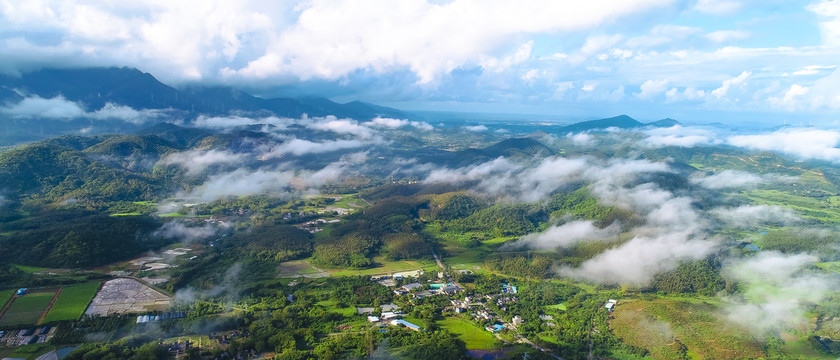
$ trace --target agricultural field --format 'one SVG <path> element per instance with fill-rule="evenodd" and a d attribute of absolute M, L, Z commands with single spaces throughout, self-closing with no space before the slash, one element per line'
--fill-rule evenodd
<path fill-rule="evenodd" d="M 693 303 L 670 299 L 657 299 L 650 301 L 628 301 L 620 304 L 615 311 L 610 326 L 615 335 L 630 345 L 648 349 L 651 357 L 658 359 L 673 359 L 693 355 L 698 358 L 709 359 L 742 358 L 761 358 L 765 356 L 761 344 L 751 337 L 747 329 L 736 328 L 718 315 L 717 309 L 709 304 Z"/>
<path fill-rule="evenodd" d="M 8 327 L 22 325 L 33 325 L 37 323 L 41 316 L 48 307 L 53 299 L 56 293 L 55 291 L 45 291 L 41 292 L 32 292 L 20 297 L 15 298 L 12 304 L 0 320 L 0 327 Z"/>
<path fill-rule="evenodd" d="M 94 297 L 101 284 L 98 282 L 68 286 L 64 287 L 44 320 L 45 323 L 56 321 L 69 320 L 77 320 L 84 312 L 88 305 Z"/>
<path fill-rule="evenodd" d="M 17 290 L 13 289 L 10 289 L 6 290 L 0 290 L 0 308 L 2 308 L 9 301 L 16 292 Z"/>
<path fill-rule="evenodd" d="M 468 350 L 487 350 L 496 348 L 497 339 L 487 331 L 478 327 L 465 319 L 457 318 L 445 318 L 447 319 L 437 321 L 437 325 L 441 328 L 445 329 L 454 334 L 465 343 Z"/>
<path fill-rule="evenodd" d="M 803 216 L 803 217 L 825 222 L 835 223 L 840 222 L 840 209 L 836 209 L 835 201 L 824 200 L 820 200 L 810 196 L 793 194 L 776 190 L 760 190 L 745 191 L 742 195 L 751 200 L 757 204 L 774 205 L 790 208 Z"/>

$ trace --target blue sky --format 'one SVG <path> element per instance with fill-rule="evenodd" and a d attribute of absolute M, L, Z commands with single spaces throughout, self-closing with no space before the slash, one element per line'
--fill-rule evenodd
<path fill-rule="evenodd" d="M 837 67 L 840 56 L 840 1 L 711 0 L 683 1 L 657 0 L 621 1 L 603 0 L 575 1 L 413 0 L 324 0 L 269 2 L 261 1 L 0 1 L 0 72 L 14 74 L 48 66 L 134 66 L 176 86 L 195 83 L 232 85 L 266 96 L 324 95 L 338 101 L 362 100 L 412 110 L 452 110 L 549 114 L 581 119 L 626 114 L 645 120 L 673 117 L 688 122 L 745 122 L 769 125 L 810 122 L 833 126 L 840 118 L 840 74 Z"/>

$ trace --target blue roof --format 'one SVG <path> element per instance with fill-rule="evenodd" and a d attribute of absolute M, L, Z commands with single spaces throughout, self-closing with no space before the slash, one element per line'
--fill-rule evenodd
<path fill-rule="evenodd" d="M 757 245 L 753 244 L 748 244 L 744 246 L 744 249 L 752 251 L 760 251 L 760 249 Z"/>
<path fill-rule="evenodd" d="M 397 322 L 397 323 L 413 329 L 419 330 L 420 328 L 419 326 L 401 319 L 395 321 Z"/>

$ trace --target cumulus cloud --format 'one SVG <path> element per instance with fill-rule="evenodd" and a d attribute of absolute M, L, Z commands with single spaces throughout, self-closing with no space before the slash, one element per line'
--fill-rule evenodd
<path fill-rule="evenodd" d="M 593 221 L 588 221 L 583 220 L 570 222 L 560 225 L 555 225 L 540 233 L 528 234 L 513 242 L 506 243 L 503 248 L 506 249 L 513 249 L 525 247 L 536 249 L 544 250 L 568 247 L 576 243 L 584 241 L 607 239 L 614 238 L 620 231 L 619 225 L 615 223 L 605 228 L 599 228 L 595 226 Z"/>
<path fill-rule="evenodd" d="M 323 131 L 328 131 L 340 134 L 350 134 L 360 138 L 365 139 L 372 137 L 375 134 L 373 130 L 365 126 L 360 125 L 357 121 L 350 119 L 338 119 L 332 116 L 329 116 L 322 120 L 314 122 L 306 125 L 308 128 Z"/>
<path fill-rule="evenodd" d="M 0 110 L 4 114 L 20 118 L 43 118 L 69 120 L 70 119 L 82 117 L 88 114 L 77 103 L 67 100 L 62 96 L 58 96 L 48 99 L 41 98 L 37 96 L 33 96 L 25 98 L 16 104 L 12 104 Z"/>
<path fill-rule="evenodd" d="M 418 129 L 423 130 L 433 130 L 434 127 L 426 122 L 410 121 L 406 119 L 397 119 L 389 118 L 377 117 L 368 122 L 364 123 L 365 126 L 380 127 L 394 129 L 406 126 L 411 126 Z"/>
<path fill-rule="evenodd" d="M 711 210 L 712 214 L 722 221 L 733 226 L 741 228 L 756 228 L 763 225 L 786 226 L 794 224 L 802 220 L 790 209 L 778 206 L 762 205 L 745 205 L 732 208 L 718 208 Z"/>
<path fill-rule="evenodd" d="M 182 242 L 190 243 L 204 240 L 216 234 L 220 228 L 213 224 L 204 224 L 200 226 L 194 226 L 178 220 L 174 220 L 164 224 L 151 235 L 156 236 L 175 239 Z"/>
<path fill-rule="evenodd" d="M 101 120 L 110 120 L 114 119 L 136 124 L 141 124 L 153 120 L 161 119 L 166 115 L 166 111 L 161 109 L 149 109 L 137 110 L 130 107 L 111 103 L 107 103 L 100 109 L 91 112 L 85 111 L 80 104 L 66 99 L 61 95 L 47 99 L 35 95 L 24 98 L 17 103 L 8 105 L 0 109 L 0 113 L 19 118 L 39 118 L 65 120 L 80 118 L 87 118 Z"/>
<path fill-rule="evenodd" d="M 231 152 L 223 150 L 191 150 L 169 154 L 158 162 L 165 165 L 176 164 L 187 170 L 187 174 L 192 175 L 196 175 L 202 173 L 209 167 L 216 165 L 228 165 L 239 164 L 246 159 L 246 154 L 235 154 Z"/>
<path fill-rule="evenodd" d="M 294 173 L 290 171 L 283 171 L 257 170 L 253 171 L 245 169 L 238 169 L 233 171 L 212 176 L 200 186 L 185 194 L 180 194 L 180 198 L 195 199 L 202 201 L 207 202 L 232 196 L 240 196 L 256 194 L 263 194 L 282 195 L 288 193 Z"/>
<path fill-rule="evenodd" d="M 755 174 L 743 171 L 735 170 L 725 170 L 709 176 L 692 176 L 689 181 L 709 189 L 742 188 L 753 187 L 762 184 L 777 182 L 792 182 L 797 178 L 775 174 Z"/>
<path fill-rule="evenodd" d="M 489 130 L 487 129 L 489 128 L 484 125 L 476 125 L 472 126 L 464 126 L 463 128 L 468 131 L 475 132 L 483 132 Z"/>
<path fill-rule="evenodd" d="M 723 81 L 721 86 L 711 92 L 711 96 L 712 95 L 719 99 L 723 98 L 729 92 L 730 88 L 735 87 L 742 85 L 747 78 L 753 73 L 748 71 L 744 71 L 736 77 L 728 79 Z"/>
<path fill-rule="evenodd" d="M 571 277 L 609 284 L 623 284 L 639 286 L 645 285 L 658 273 L 671 270 L 677 267 L 681 261 L 703 259 L 714 249 L 716 242 L 710 239 L 689 237 L 682 233 L 667 233 L 653 237 L 638 236 L 619 246 L 607 250 L 582 264 L 579 268 L 560 268 L 560 273 Z"/>
<path fill-rule="evenodd" d="M 211 176 L 202 184 L 186 192 L 179 193 L 177 197 L 189 200 L 207 202 L 234 196 L 244 196 L 258 194 L 264 194 L 276 196 L 288 196 L 294 193 L 306 192 L 340 178 L 345 172 L 346 163 L 338 162 L 327 166 L 317 171 L 298 171 L 278 169 L 259 169 L 253 170 L 242 168 Z"/>
<path fill-rule="evenodd" d="M 376 142 L 357 140 L 330 140 L 322 142 L 315 142 L 303 139 L 291 138 L 278 145 L 272 147 L 271 149 L 260 155 L 260 159 L 266 159 L 280 157 L 287 154 L 291 154 L 297 156 L 314 153 L 322 153 L 348 149 L 352 149 L 371 145 Z"/>
<path fill-rule="evenodd" d="M 729 319 L 760 334 L 765 334 L 770 331 L 794 328 L 807 322 L 806 312 L 808 308 L 821 300 L 838 285 L 836 277 L 810 272 L 807 267 L 819 261 L 816 256 L 805 254 L 787 255 L 772 251 L 765 251 L 748 258 L 731 262 L 724 269 L 723 275 L 744 285 L 744 300 L 726 307 Z"/>
<path fill-rule="evenodd" d="M 188 124 L 195 127 L 215 129 L 224 129 L 243 126 L 256 125 L 261 125 L 265 124 L 274 126 L 278 129 L 284 129 L 289 125 L 295 122 L 295 120 L 286 118 L 270 117 L 253 118 L 242 116 L 226 116 L 214 117 L 201 115 Z"/>
<path fill-rule="evenodd" d="M 648 137 L 643 140 L 642 144 L 649 147 L 658 148 L 668 146 L 693 147 L 717 144 L 721 142 L 715 133 L 709 130 L 698 127 L 687 127 L 676 125 L 675 126 L 666 128 L 649 128 L 644 131 Z"/>
<path fill-rule="evenodd" d="M 836 162 L 840 161 L 840 149 L 836 148 L 840 140 L 840 132 L 833 130 L 824 130 L 809 128 L 796 128 L 779 130 L 771 133 L 750 135 L 736 135 L 728 138 L 727 142 L 732 145 L 755 150 L 780 152 L 805 159 L 812 159 Z"/>
<path fill-rule="evenodd" d="M 635 95 L 641 99 L 650 99 L 666 91 L 669 80 L 664 79 L 662 80 L 648 80 L 640 85 L 640 92 Z"/>

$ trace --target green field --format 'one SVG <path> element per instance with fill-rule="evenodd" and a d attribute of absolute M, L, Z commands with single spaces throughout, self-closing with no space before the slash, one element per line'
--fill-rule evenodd
<path fill-rule="evenodd" d="M 346 317 L 354 317 L 357 313 L 356 307 L 352 306 L 341 308 L 337 307 L 338 301 L 336 300 L 327 300 L 323 301 L 316 302 L 316 305 L 320 305 L 324 307 L 327 311 L 341 314 Z"/>
<path fill-rule="evenodd" d="M 1 308 L 13 297 L 17 290 L 13 289 L 10 289 L 6 290 L 0 290 L 0 308 Z"/>
<path fill-rule="evenodd" d="M 84 284 L 64 287 L 60 294 L 44 321 L 45 323 L 54 321 L 71 320 L 78 320 L 84 312 L 88 305 L 95 295 L 100 286 L 99 282 Z"/>
<path fill-rule="evenodd" d="M 495 343 L 497 341 L 491 333 L 474 325 L 466 320 L 458 318 L 445 318 L 447 319 L 437 321 L 437 325 L 442 328 L 447 330 L 455 335 L 466 344 L 467 350 L 490 350 L 496 348 Z"/>
<path fill-rule="evenodd" d="M 840 261 L 834 261 L 832 262 L 824 262 L 816 263 L 815 265 L 827 271 L 840 273 Z"/>
<path fill-rule="evenodd" d="M 21 270 L 28 273 L 32 273 L 47 270 L 47 268 L 28 266 L 15 264 L 14 266 L 20 270 Z"/>
<path fill-rule="evenodd" d="M 797 195 L 777 190 L 753 190 L 743 193 L 742 195 L 758 204 L 775 205 L 792 209 L 805 218 L 809 218 L 826 222 L 840 222 L 840 212 L 830 204 L 829 200 L 820 200 L 816 198 L 808 196 Z"/>
<path fill-rule="evenodd" d="M 36 324 L 40 317 L 46 309 L 54 296 L 56 292 L 37 292 L 24 295 L 15 299 L 11 306 L 0 320 L 0 327 L 5 327 L 23 325 Z"/>

